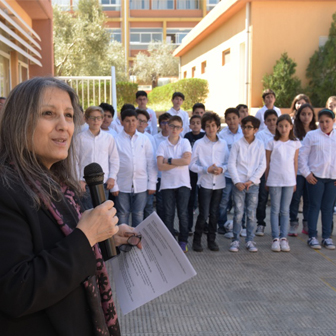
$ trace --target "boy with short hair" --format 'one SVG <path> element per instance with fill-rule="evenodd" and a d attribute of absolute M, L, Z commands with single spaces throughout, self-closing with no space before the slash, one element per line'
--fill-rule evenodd
<path fill-rule="evenodd" d="M 244 104 L 240 104 L 236 106 L 236 108 L 238 111 L 240 116 L 240 120 L 241 120 L 247 116 L 249 115 L 248 110 L 248 106 Z"/>
<path fill-rule="evenodd" d="M 195 103 L 192 108 L 192 115 L 200 115 L 198 116 L 203 117 L 203 116 L 205 112 L 205 105 L 201 103 Z"/>
<path fill-rule="evenodd" d="M 153 149 L 149 139 L 143 134 L 137 131 L 138 122 L 136 111 L 132 109 L 126 109 L 121 114 L 123 129 L 115 138 L 120 158 L 120 168 L 117 177 L 117 182 L 112 191 L 116 199 L 115 203 L 119 220 L 119 223 L 124 223 L 129 224 L 129 217 L 132 213 L 132 226 L 135 227 L 143 220 L 143 214 L 147 199 L 147 195 L 155 194 L 155 189 L 157 178 L 157 171 L 155 162 L 153 158 Z"/>
<path fill-rule="evenodd" d="M 261 131 L 266 127 L 264 121 L 264 115 L 265 111 L 271 109 L 275 110 L 278 116 L 278 118 L 281 114 L 281 110 L 278 108 L 274 106 L 274 104 L 276 100 L 276 96 L 274 91 L 270 89 L 265 89 L 262 96 L 264 102 L 264 106 L 260 109 L 256 113 L 255 117 L 259 119 L 261 123 L 259 129 L 259 131 Z"/>
<path fill-rule="evenodd" d="M 228 126 L 219 133 L 219 137 L 225 140 L 228 146 L 228 150 L 230 151 L 234 143 L 243 137 L 242 130 L 240 126 L 240 118 L 238 110 L 235 108 L 228 108 L 225 112 L 225 121 Z M 231 239 L 233 236 L 232 230 L 225 227 L 230 223 L 227 219 L 227 211 L 231 198 L 233 185 L 232 180 L 228 171 L 225 172 L 226 186 L 223 191 L 222 198 L 219 208 L 218 231 L 219 234 L 223 234 L 225 238 Z"/>
<path fill-rule="evenodd" d="M 165 141 L 168 137 L 169 135 L 169 121 L 171 117 L 171 116 L 168 112 L 161 114 L 159 117 L 159 125 L 161 129 L 161 132 L 154 135 L 154 139 L 156 144 L 156 151 L 159 146 L 161 142 Z M 156 211 L 163 222 L 164 220 L 164 205 L 162 199 L 162 194 L 160 190 L 161 180 L 161 171 L 158 171 L 158 180 L 156 188 Z M 156 157 L 156 152 L 155 155 Z"/>
<path fill-rule="evenodd" d="M 114 138 L 117 134 L 117 132 L 113 129 L 110 127 L 113 120 L 114 114 L 115 112 L 113 106 L 109 104 L 103 102 L 98 106 L 101 107 L 104 112 L 104 117 L 103 122 L 101 126 L 102 131 L 109 132 Z"/>
<path fill-rule="evenodd" d="M 198 175 L 190 170 L 189 171 L 190 177 L 191 189 L 189 201 L 188 206 L 188 225 L 189 235 L 192 235 L 193 222 L 193 218 L 194 206 L 197 195 L 197 183 Z M 188 139 L 192 149 L 196 141 L 204 137 L 205 133 L 201 131 L 201 116 L 195 113 L 190 119 L 190 127 L 191 131 L 185 134 L 184 138 Z"/>
<path fill-rule="evenodd" d="M 88 186 L 86 184 L 84 177 L 84 167 L 93 162 L 96 162 L 101 165 L 104 173 L 104 187 L 107 200 L 109 197 L 109 191 L 114 187 L 117 174 L 119 170 L 119 157 L 116 145 L 113 136 L 106 132 L 101 131 L 101 124 L 102 126 L 104 111 L 99 107 L 95 106 L 91 106 L 85 110 L 85 119 L 89 127 L 89 129 L 78 134 L 75 139 L 75 143 L 77 156 L 77 171 L 81 186 L 81 189 L 86 193 L 82 200 L 83 206 L 85 209 L 89 209 L 93 207 Z"/>
<path fill-rule="evenodd" d="M 126 104 L 123 105 L 120 110 L 120 114 L 117 114 L 117 117 L 113 119 L 112 123 L 111 123 L 110 127 L 117 132 L 118 135 L 123 129 L 123 126 L 121 120 L 121 114 L 126 110 L 131 109 L 135 111 L 135 109 L 134 105 L 126 103 Z"/>
<path fill-rule="evenodd" d="M 173 116 L 178 116 L 182 119 L 183 125 L 183 130 L 181 133 L 182 138 L 188 131 L 189 127 L 189 118 L 188 113 L 181 109 L 181 105 L 182 105 L 185 99 L 185 97 L 183 93 L 179 92 L 174 92 L 172 96 L 172 100 L 173 106 L 167 113 L 171 114 Z"/>
<path fill-rule="evenodd" d="M 147 93 L 144 91 L 137 91 L 136 94 L 136 101 L 138 105 L 138 109 L 147 111 L 149 115 L 148 125 L 147 126 L 145 131 L 150 134 L 154 135 L 157 134 L 157 120 L 156 113 L 151 109 L 147 107 L 148 99 Z"/>
<path fill-rule="evenodd" d="M 187 208 L 189 199 L 190 191 L 189 165 L 191 157 L 191 147 L 189 141 L 180 136 L 183 130 L 183 123 L 181 117 L 177 116 L 172 116 L 169 121 L 169 137 L 159 145 L 157 152 L 157 161 L 158 169 L 162 172 L 161 185 L 161 190 L 164 204 L 165 206 L 164 219 L 165 224 L 174 237 L 174 228 L 175 204 L 176 204 L 179 221 L 179 245 L 184 252 L 188 251 L 187 247 L 188 239 L 188 213 Z"/>
<path fill-rule="evenodd" d="M 265 220 L 266 216 L 266 209 L 268 198 L 269 192 L 265 189 L 266 183 L 265 173 L 263 174 L 260 182 L 258 200 L 258 204 L 256 212 L 257 223 L 256 236 L 264 236 L 264 232 L 266 224 Z M 266 152 L 266 146 L 269 141 L 273 139 L 276 131 L 276 126 L 278 115 L 276 111 L 271 109 L 265 111 L 264 115 L 264 119 L 266 127 L 261 131 L 256 134 L 256 137 L 263 142 L 265 150 Z"/>
<path fill-rule="evenodd" d="M 255 217 L 257 205 L 257 198 L 259 187 L 260 179 L 266 169 L 266 162 L 265 151 L 263 143 L 255 137 L 261 122 L 256 118 L 252 116 L 248 116 L 241 120 L 244 137 L 234 143 L 231 150 L 228 164 L 228 168 L 234 185 L 233 190 L 234 215 L 233 228 L 233 239 L 229 251 L 234 252 L 238 252 L 239 248 L 239 235 L 241 231 L 241 227 L 245 207 L 247 214 L 246 228 L 247 232 L 245 242 L 246 249 L 250 252 L 256 252 L 258 251 L 253 240 L 256 219 Z"/>
<path fill-rule="evenodd" d="M 136 110 L 137 114 L 138 125 L 137 130 L 141 133 L 148 137 L 152 145 L 153 151 L 153 159 L 155 163 L 156 161 L 156 144 L 154 138 L 150 133 L 146 132 L 146 131 L 150 117 L 148 112 L 145 110 L 138 109 Z M 147 201 L 146 205 L 144 209 L 144 219 L 148 217 L 154 210 L 153 211 L 153 206 L 154 194 L 150 194 L 152 195 L 147 195 Z"/>
<path fill-rule="evenodd" d="M 220 128 L 221 122 L 219 116 L 215 113 L 204 113 L 202 120 L 202 128 L 205 129 L 205 136 L 196 142 L 194 146 L 192 157 L 190 165 L 190 170 L 198 175 L 199 193 L 199 214 L 196 223 L 193 244 L 193 250 L 197 252 L 202 252 L 203 248 L 201 243 L 201 239 L 205 224 L 209 217 L 207 241 L 208 241 L 208 248 L 212 251 L 218 251 L 219 249 L 215 241 L 217 229 L 218 210 L 222 195 L 223 188 L 225 188 L 225 178 L 224 173 L 227 168 L 226 162 L 228 157 L 228 150 L 226 142 L 218 137 L 217 133 Z"/>

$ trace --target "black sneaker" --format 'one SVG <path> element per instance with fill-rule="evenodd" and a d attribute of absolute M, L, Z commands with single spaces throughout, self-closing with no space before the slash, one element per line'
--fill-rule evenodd
<path fill-rule="evenodd" d="M 192 248 L 195 252 L 202 252 L 203 250 L 203 248 L 201 242 L 197 242 L 193 241 Z"/>
<path fill-rule="evenodd" d="M 217 231 L 218 234 L 224 235 L 227 231 L 226 232 L 225 228 L 219 227 Z"/>
<path fill-rule="evenodd" d="M 212 241 L 208 242 L 208 249 L 212 251 L 219 251 L 219 247 L 217 243 L 215 241 Z"/>

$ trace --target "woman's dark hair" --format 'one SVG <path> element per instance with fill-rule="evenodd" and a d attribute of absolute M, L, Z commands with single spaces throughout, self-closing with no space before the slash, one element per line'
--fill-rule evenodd
<path fill-rule="evenodd" d="M 70 145 L 68 157 L 52 165 L 49 170 L 41 163 L 35 153 L 31 149 L 35 130 L 39 116 L 44 93 L 46 89 L 53 88 L 68 92 L 74 112 L 75 134 L 79 126 L 81 115 L 78 98 L 74 90 L 69 86 L 63 82 L 55 78 L 41 77 L 37 77 L 19 84 L 10 92 L 5 107 L 2 111 L 0 119 L 0 174 L 4 184 L 10 188 L 13 188 L 13 184 L 20 184 L 28 195 L 33 199 L 34 203 L 37 207 L 41 205 L 41 201 L 48 202 L 52 200 L 60 200 L 62 196 L 61 186 L 68 186 L 76 192 L 80 194 L 80 189 L 75 172 L 75 154 L 73 148 L 73 138 Z"/>
<path fill-rule="evenodd" d="M 280 122 L 285 120 L 291 124 L 289 125 L 293 125 L 291 118 L 289 114 L 282 114 L 278 119 L 276 125 L 277 125 L 277 127 Z M 294 134 L 293 129 L 293 127 L 290 131 L 289 136 L 289 140 L 293 140 L 296 141 L 297 139 Z M 276 127 L 276 132 L 274 138 L 275 142 L 276 141 L 280 140 L 281 136 L 277 128 Z"/>
<path fill-rule="evenodd" d="M 310 130 L 314 130 L 317 129 L 316 122 L 315 114 L 314 109 L 310 104 L 305 104 L 301 105 L 296 114 L 294 121 L 294 133 L 296 137 L 300 140 L 304 140 L 302 139 L 306 136 L 306 132 L 304 128 L 304 127 L 300 118 L 300 114 L 302 113 L 303 109 L 308 108 L 312 111 L 312 116 L 313 114 L 312 120 L 309 125 Z"/>
<path fill-rule="evenodd" d="M 206 112 L 203 116 L 201 120 L 201 125 L 203 130 L 205 130 L 206 122 L 210 121 L 210 122 L 214 121 L 215 122 L 217 127 L 219 128 L 221 125 L 221 121 L 219 116 L 218 115 L 218 114 L 211 112 Z"/>

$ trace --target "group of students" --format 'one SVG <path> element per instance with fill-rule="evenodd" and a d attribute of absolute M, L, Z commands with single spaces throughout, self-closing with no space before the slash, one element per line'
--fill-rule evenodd
<path fill-rule="evenodd" d="M 336 97 L 331 97 L 327 103 L 327 107 L 318 113 L 319 125 L 317 129 L 314 110 L 307 96 L 299 95 L 293 100 L 292 115 L 284 114 L 275 106 L 275 93 L 269 89 L 263 92 L 264 107 L 258 111 L 255 117 L 248 115 L 248 106 L 241 104 L 225 111 L 225 120 L 227 127 L 220 132 L 221 120 L 216 113 L 206 112 L 203 104 L 195 103 L 190 121 L 187 113 L 181 109 L 185 95 L 176 91 L 172 97 L 173 108 L 159 116 L 160 133 L 157 132 L 157 122 L 155 112 L 147 107 L 147 94 L 143 91 L 136 92 L 137 110 L 132 104 L 125 104 L 115 119 L 113 107 L 106 103 L 88 108 L 85 112 L 85 122 L 81 132 L 74 138 L 77 149 L 77 170 L 84 194 L 82 201 L 86 208 L 92 207 L 83 176 L 84 167 L 91 162 L 100 163 L 105 174 L 104 184 L 107 196 L 115 202 L 119 222 L 129 224 L 132 215 L 132 225 L 136 226 L 153 211 L 153 198 L 156 194 L 156 211 L 171 233 L 178 236 L 178 241 L 183 251 L 187 252 L 188 237 L 192 235 L 195 204 L 198 204 L 199 212 L 194 229 L 192 247 L 197 252 L 204 251 L 201 240 L 203 233 L 207 232 L 207 245 L 210 250 L 219 251 L 216 234 L 222 234 L 232 240 L 229 251 L 239 252 L 239 236 L 245 236 L 245 248 L 251 252 L 258 252 L 253 236 L 264 236 L 266 209 L 269 192 L 271 200 L 272 251 L 290 251 L 287 235 L 296 236 L 298 227 L 298 211 L 301 195 L 304 201 L 303 218 L 303 232 L 309 235 L 308 245 L 315 249 L 320 249 L 316 228 L 320 209 L 322 214 L 322 245 L 329 249 L 335 249 L 331 236 L 333 209 L 336 198 L 336 156 L 331 154 L 336 145 L 336 134 L 333 130 L 335 121 Z M 233 226 L 227 219 L 227 212 L 233 204 L 234 209 Z M 175 207 L 179 218 L 179 233 L 174 230 Z"/>

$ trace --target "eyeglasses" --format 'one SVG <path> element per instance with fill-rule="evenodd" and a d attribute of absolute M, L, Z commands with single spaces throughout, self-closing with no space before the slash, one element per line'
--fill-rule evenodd
<path fill-rule="evenodd" d="M 254 127 L 249 125 L 245 126 L 247 125 L 241 126 L 242 129 L 246 129 L 249 130 L 254 129 Z"/>
<path fill-rule="evenodd" d="M 167 125 L 170 123 L 167 121 L 164 121 L 160 122 L 160 125 Z"/>
<path fill-rule="evenodd" d="M 183 127 L 179 126 L 178 126 L 170 124 L 169 127 L 170 128 L 174 130 L 174 129 L 179 130 Z"/>
<path fill-rule="evenodd" d="M 145 124 L 149 122 L 146 120 L 137 119 L 140 125 L 141 124 Z"/>
<path fill-rule="evenodd" d="M 100 121 L 104 119 L 103 118 L 102 116 L 93 117 L 91 116 L 87 118 L 93 121 L 97 121 L 96 120 Z"/>
<path fill-rule="evenodd" d="M 137 245 L 141 242 L 142 236 L 140 235 L 136 235 L 134 234 L 130 236 L 127 241 L 127 244 L 123 244 L 119 246 L 119 250 L 123 252 L 129 252 L 133 247 Z"/>

